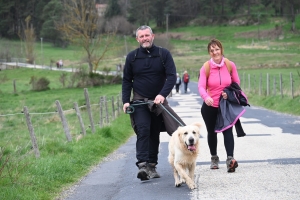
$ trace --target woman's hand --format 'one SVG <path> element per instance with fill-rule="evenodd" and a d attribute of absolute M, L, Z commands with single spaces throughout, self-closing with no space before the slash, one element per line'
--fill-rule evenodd
<path fill-rule="evenodd" d="M 205 102 L 208 106 L 212 106 L 213 104 L 213 99 L 210 97 L 208 97 L 205 101 Z"/>
<path fill-rule="evenodd" d="M 223 90 L 222 92 L 222 97 L 225 99 L 227 99 L 227 95 Z"/>

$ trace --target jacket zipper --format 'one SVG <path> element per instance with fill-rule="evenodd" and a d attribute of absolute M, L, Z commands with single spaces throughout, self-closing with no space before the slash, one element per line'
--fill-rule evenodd
<path fill-rule="evenodd" d="M 220 84 L 221 86 L 221 79 L 220 72 L 220 68 L 217 70 L 219 70 L 219 74 Z"/>

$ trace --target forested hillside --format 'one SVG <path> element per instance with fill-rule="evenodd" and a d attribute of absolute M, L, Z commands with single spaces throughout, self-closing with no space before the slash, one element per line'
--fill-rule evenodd
<path fill-rule="evenodd" d="M 51 66 L 62 57 L 45 51 L 45 44 L 60 49 L 72 46 L 81 51 L 80 56 L 76 56 L 76 63 L 83 63 L 88 66 L 89 73 L 97 69 L 109 60 L 114 63 L 110 67 L 117 64 L 113 59 L 117 58 L 120 65 L 120 56 L 122 63 L 123 58 L 131 47 L 136 28 L 140 25 L 150 25 L 156 34 L 156 44 L 172 50 L 172 45 L 176 45 L 176 40 L 182 37 L 191 37 L 187 40 L 201 40 L 201 38 L 214 37 L 224 38 L 225 33 L 221 31 L 222 26 L 230 28 L 231 32 L 226 34 L 229 39 L 243 38 L 251 40 L 256 39 L 260 40 L 268 38 L 269 40 L 286 38 L 292 41 L 300 35 L 299 19 L 300 1 L 296 0 L 186 0 L 89 0 L 16 0 L 8 1 L 0 0 L 0 13 L 1 17 L 0 24 L 0 62 L 12 62 L 13 58 L 23 58 L 27 63 L 46 64 Z M 190 27 L 184 30 L 185 34 L 178 33 L 179 28 Z M 191 36 L 191 28 L 198 36 Z M 217 30 L 206 28 L 218 26 Z M 204 33 L 204 29 L 209 30 L 215 30 Z M 116 54 L 108 59 L 110 54 Z M 243 31 L 237 29 L 243 27 Z M 71 56 L 65 57 L 69 60 Z"/>
<path fill-rule="evenodd" d="M 102 32 L 109 31 L 115 31 L 122 34 L 131 34 L 133 27 L 142 24 L 148 24 L 152 23 L 159 27 L 164 28 L 168 26 L 168 28 L 191 24 L 196 25 L 211 25 L 215 24 L 238 25 L 246 25 L 266 22 L 269 17 L 283 17 L 290 21 L 295 23 L 295 16 L 300 13 L 300 0 L 247 0 L 243 1 L 239 0 L 161 0 L 146 0 L 142 1 L 138 0 L 84 0 L 84 4 L 96 10 L 96 4 L 105 5 L 105 13 L 97 23 L 98 30 Z M 0 13 L 1 17 L 0 26 L 0 37 L 9 38 L 19 38 L 21 33 L 26 27 L 26 19 L 30 18 L 30 26 L 34 28 L 37 38 L 43 37 L 61 44 L 66 36 L 59 31 L 58 24 L 63 23 L 68 24 L 68 20 L 72 20 L 64 15 L 71 5 L 74 13 L 82 7 L 82 2 L 78 0 L 14 0 L 10 1 L 0 0 Z M 296 30 L 297 27 L 293 24 L 290 30 Z M 86 10 L 89 14 L 92 10 Z M 81 16 L 83 20 L 86 20 Z"/>

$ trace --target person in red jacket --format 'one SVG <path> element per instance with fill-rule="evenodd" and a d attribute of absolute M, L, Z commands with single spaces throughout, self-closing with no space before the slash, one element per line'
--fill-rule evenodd
<path fill-rule="evenodd" d="M 225 59 L 223 47 L 220 41 L 216 39 L 212 39 L 208 44 L 207 49 L 209 54 L 211 58 L 208 62 L 210 71 L 208 77 L 207 77 L 204 65 L 200 68 L 200 77 L 198 83 L 198 89 L 201 96 L 204 102 L 201 109 L 201 113 L 205 123 L 208 134 L 207 136 L 209 149 L 211 154 L 211 169 L 219 169 L 219 158 L 217 154 L 217 134 L 215 131 L 215 127 L 217 119 L 219 103 L 220 96 L 227 100 L 227 94 L 223 91 L 225 87 L 229 86 L 233 81 L 240 85 L 240 80 L 238 74 L 236 66 L 232 61 L 230 61 L 231 69 L 230 73 L 228 69 L 224 60 Z M 224 143 L 227 155 L 227 161 L 226 159 L 227 168 L 227 172 L 235 172 L 235 170 L 238 166 L 238 162 L 234 158 L 234 139 L 232 129 L 232 127 L 222 132 L 224 137 Z"/>
<path fill-rule="evenodd" d="M 190 77 L 187 71 L 184 71 L 182 79 L 184 84 L 184 92 L 187 93 L 188 85 L 190 78 Z"/>

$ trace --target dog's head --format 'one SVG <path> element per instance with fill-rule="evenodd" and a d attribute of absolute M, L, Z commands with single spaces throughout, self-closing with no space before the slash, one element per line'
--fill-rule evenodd
<path fill-rule="evenodd" d="M 179 128 L 177 130 L 179 139 L 182 141 L 182 145 L 184 142 L 185 148 L 192 152 L 197 150 L 198 143 L 200 135 L 200 123 L 193 123 L 193 124 L 181 127 L 177 127 Z"/>

